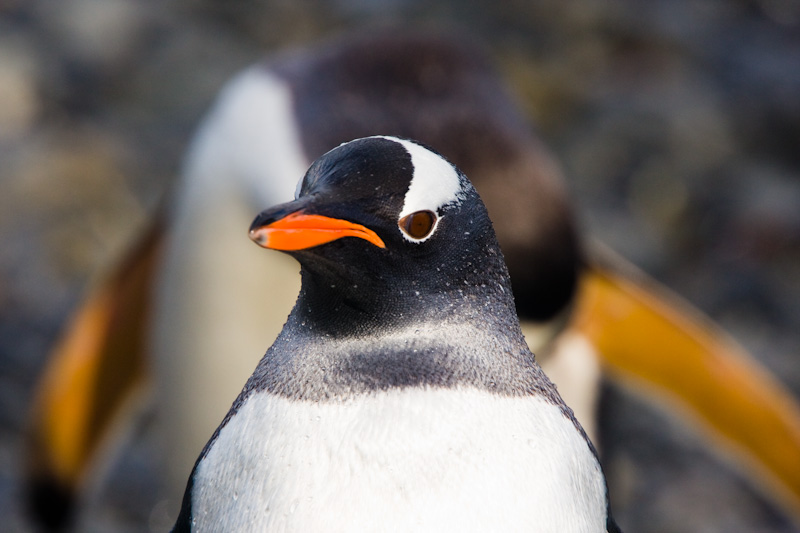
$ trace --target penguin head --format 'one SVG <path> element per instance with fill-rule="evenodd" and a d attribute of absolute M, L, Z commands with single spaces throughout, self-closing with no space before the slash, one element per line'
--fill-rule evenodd
<path fill-rule="evenodd" d="M 399 138 L 379 136 L 354 140 L 329 151 L 313 163 L 298 186 L 295 200 L 269 209 L 258 215 L 250 229 L 250 237 L 262 247 L 289 252 L 302 264 L 303 292 L 323 292 L 328 301 L 341 301 L 371 313 L 391 309 L 396 315 L 431 307 L 430 300 L 442 301 L 457 293 L 460 298 L 487 289 L 487 279 L 491 279 L 496 291 L 510 296 L 507 272 L 485 207 L 467 178 L 440 154 L 416 142 Z"/>

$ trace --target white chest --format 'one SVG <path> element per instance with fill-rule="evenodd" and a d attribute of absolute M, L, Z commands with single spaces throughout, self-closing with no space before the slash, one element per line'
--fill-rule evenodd
<path fill-rule="evenodd" d="M 599 467 L 583 439 L 558 408 L 537 398 L 507 398 L 476 390 L 410 389 L 379 393 L 343 403 L 296 402 L 263 393 L 252 395 L 225 427 L 196 471 L 192 504 L 195 528 L 199 531 L 463 531 L 592 532 L 605 531 L 605 487 Z"/>

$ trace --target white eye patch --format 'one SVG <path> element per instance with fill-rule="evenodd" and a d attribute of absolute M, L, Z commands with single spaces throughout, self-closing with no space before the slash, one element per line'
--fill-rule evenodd
<path fill-rule="evenodd" d="M 409 141 L 393 137 L 385 136 L 384 138 L 399 143 L 407 150 L 411 157 L 413 168 L 413 175 L 400 212 L 398 217 L 399 221 L 408 215 L 421 211 L 430 211 L 436 215 L 433 229 L 424 237 L 420 239 L 415 239 L 405 232 L 401 232 L 406 239 L 413 242 L 422 242 L 428 239 L 434 233 L 440 219 L 438 211 L 441 207 L 461 200 L 464 193 L 459 176 L 454 166 L 440 156 L 419 145 Z"/>

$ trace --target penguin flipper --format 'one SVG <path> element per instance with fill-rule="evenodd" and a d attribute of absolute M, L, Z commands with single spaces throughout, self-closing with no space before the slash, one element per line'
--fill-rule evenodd
<path fill-rule="evenodd" d="M 137 398 L 141 398 L 149 376 L 145 347 L 151 283 L 157 265 L 163 237 L 161 217 L 157 217 L 124 259 L 95 287 L 75 313 L 50 355 L 36 390 L 27 436 L 26 456 L 26 502 L 33 518 L 43 526 L 55 530 L 62 529 L 74 519 L 76 499 L 110 438 L 121 428 Z"/>
<path fill-rule="evenodd" d="M 582 279 L 576 310 L 571 326 L 587 337 L 599 354 L 604 371 L 664 406 L 689 414 L 696 427 L 736 461 L 750 477 L 800 522 L 800 406 L 785 386 L 706 316 L 638 270 L 618 258 L 591 265 Z"/>

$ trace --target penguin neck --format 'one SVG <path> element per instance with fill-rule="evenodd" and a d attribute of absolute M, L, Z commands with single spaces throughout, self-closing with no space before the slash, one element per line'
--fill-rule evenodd
<path fill-rule="evenodd" d="M 541 395 L 549 402 L 561 406 L 561 400 L 537 364 L 522 335 L 504 262 L 495 240 L 488 239 L 460 249 L 470 257 L 449 270 L 433 268 L 397 269 L 387 274 L 384 263 L 377 261 L 349 261 L 345 270 L 340 263 L 322 259 L 322 253 L 295 255 L 302 263 L 302 288 L 296 304 L 276 342 L 262 359 L 248 384 L 242 398 L 259 389 L 297 400 L 337 401 L 383 390 L 412 387 L 469 387 L 509 396 Z M 366 275 L 372 265 L 384 275 Z M 336 249 L 328 249 L 328 258 L 340 255 Z M 416 276 L 420 271 L 429 274 L 423 278 Z M 417 257 L 417 267 L 425 260 Z"/>
<path fill-rule="evenodd" d="M 523 338 L 515 312 L 507 277 L 462 289 L 457 287 L 437 292 L 383 286 L 384 292 L 373 292 L 374 286 L 367 287 L 370 293 L 385 298 L 383 304 L 376 298 L 354 298 L 347 289 L 305 270 L 300 296 L 281 334 L 262 360 L 245 389 L 243 399 L 253 391 L 260 390 L 297 400 L 338 401 L 383 390 L 414 387 L 467 387 L 509 396 L 541 395 L 550 403 L 561 406 L 561 400 L 535 361 Z"/>
<path fill-rule="evenodd" d="M 455 270 L 441 271 L 424 279 L 405 272 L 395 272 L 389 276 L 351 276 L 328 270 L 321 274 L 319 267 L 302 266 L 302 288 L 292 314 L 301 322 L 312 324 L 317 331 L 332 337 L 346 337 L 395 331 L 431 321 L 436 322 L 446 319 L 452 323 L 459 322 L 478 329 L 506 331 L 515 337 L 519 329 L 512 293 L 505 266 L 498 248 L 494 247 L 489 255 L 477 264 Z"/>

